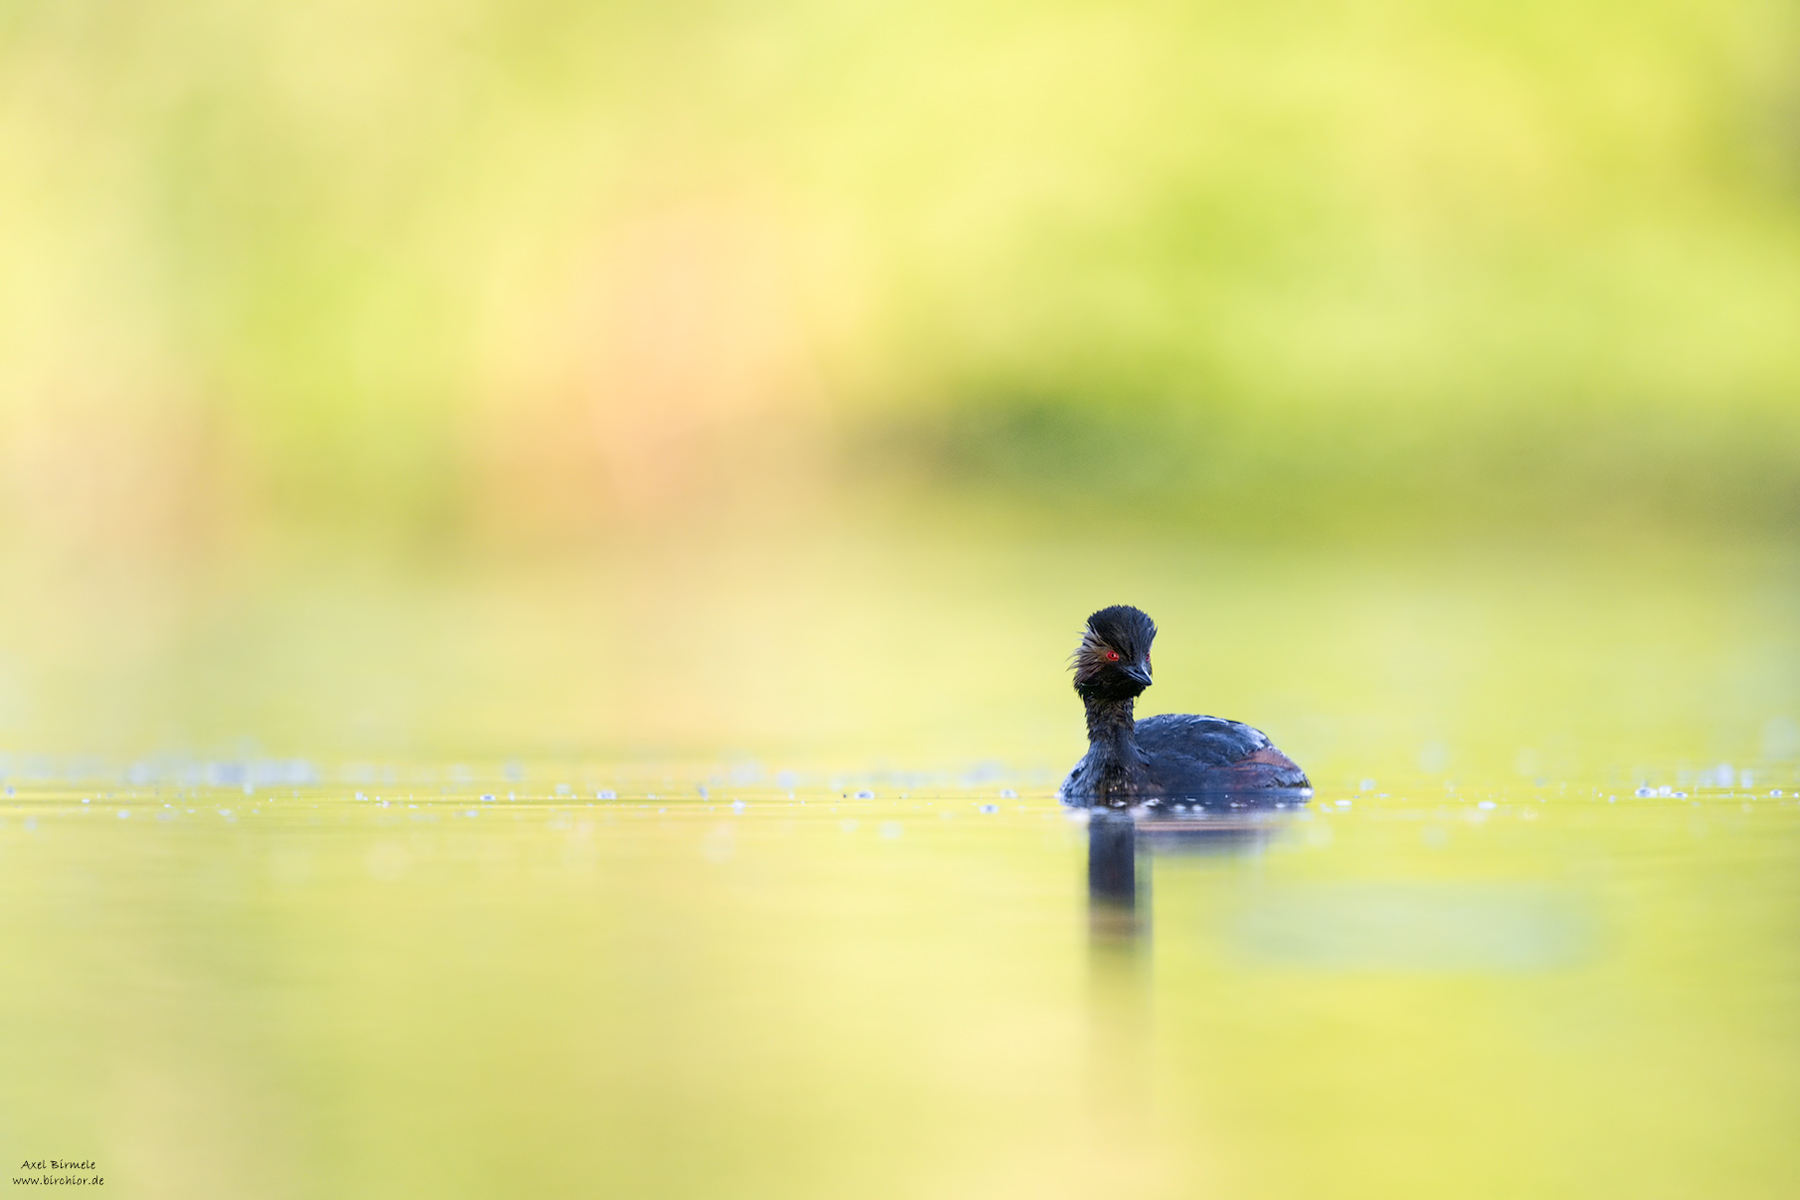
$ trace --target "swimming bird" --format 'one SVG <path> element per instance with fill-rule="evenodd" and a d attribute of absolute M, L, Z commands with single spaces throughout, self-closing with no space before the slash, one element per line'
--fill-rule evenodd
<path fill-rule="evenodd" d="M 1093 612 L 1073 657 L 1074 686 L 1085 707 L 1090 749 L 1059 788 L 1059 799 L 1076 806 L 1118 808 L 1216 801 L 1228 793 L 1266 793 L 1273 789 L 1311 789 L 1304 772 L 1259 730 L 1242 723 L 1212 716 L 1169 714 L 1134 720 L 1134 701 L 1152 682 L 1150 650 L 1158 629 L 1148 615 L 1133 606 L 1116 605 Z"/>

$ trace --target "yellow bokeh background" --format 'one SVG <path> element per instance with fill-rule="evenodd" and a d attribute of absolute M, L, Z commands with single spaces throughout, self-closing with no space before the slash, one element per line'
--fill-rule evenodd
<path fill-rule="evenodd" d="M 1792 671 L 1749 650 L 1714 653 L 1719 621 L 1792 645 L 1779 611 L 1800 478 L 1800 30 L 1791 11 L 1767 3 L 1127 5 L 360 3 L 271 11 L 199 0 L 123 8 L 92 3 L 15 5 L 0 30 L 0 533 L 8 633 L 0 645 L 0 744 L 72 752 L 218 752 L 247 737 L 269 749 L 711 754 L 779 744 L 803 753 L 1065 755 L 1060 655 L 1087 609 L 1121 599 L 1163 605 L 1167 703 L 1336 720 L 1361 705 L 1371 670 L 1414 678 L 1392 711 L 1410 729 L 1441 708 L 1446 686 L 1488 698 L 1467 720 L 1503 757 L 1578 720 L 1530 716 L 1531 680 L 1576 670 L 1569 712 L 1644 655 L 1743 700 L 1727 731 L 1665 738 L 1695 721 L 1679 703 L 1653 722 L 1669 752 L 1754 754 L 1767 722 L 1792 718 Z M 1385 590 L 1405 602 L 1352 636 L 1326 618 Z M 1666 612 L 1630 638 L 1610 619 L 1618 602 Z M 1654 563 L 1656 595 L 1619 601 Z"/>

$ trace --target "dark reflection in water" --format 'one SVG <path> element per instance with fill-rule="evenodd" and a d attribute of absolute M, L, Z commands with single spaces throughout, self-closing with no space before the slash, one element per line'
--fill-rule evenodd
<path fill-rule="evenodd" d="M 1091 810 L 1088 829 L 1090 1053 L 1087 1091 L 1094 1130 L 1122 1145 L 1147 1118 L 1152 1070 L 1153 1019 L 1149 916 L 1153 858 L 1255 852 L 1280 826 L 1283 814 L 1304 805 L 1304 793 L 1270 792 L 1223 795 L 1216 802 L 1190 805 L 1185 812 Z"/>
<path fill-rule="evenodd" d="M 1303 807 L 1307 793 L 1272 791 L 1232 793 L 1187 806 L 1184 812 L 1094 809 L 1089 820 L 1088 884 L 1090 924 L 1095 948 L 1140 942 L 1147 937 L 1152 858 L 1156 856 L 1187 856 L 1254 852 L 1263 845 L 1279 824 L 1282 814 Z"/>
<path fill-rule="evenodd" d="M 1135 934 L 1138 911 L 1139 883 L 1137 853 L 1137 821 L 1126 812 L 1096 811 L 1089 821 L 1088 882 L 1091 924 L 1097 937 Z"/>

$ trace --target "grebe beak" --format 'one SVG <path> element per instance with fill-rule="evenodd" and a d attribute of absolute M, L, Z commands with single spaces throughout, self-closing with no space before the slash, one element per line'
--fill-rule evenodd
<path fill-rule="evenodd" d="M 1128 678 L 1147 687 L 1152 684 L 1151 672 L 1147 663 L 1138 663 L 1126 668 L 1124 672 Z"/>

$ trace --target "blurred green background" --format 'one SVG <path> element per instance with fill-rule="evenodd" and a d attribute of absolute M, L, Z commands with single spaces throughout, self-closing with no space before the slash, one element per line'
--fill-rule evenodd
<path fill-rule="evenodd" d="M 0 5 L 0 963 L 0 1150 L 92 1158 L 135 1197 L 589 1194 L 762 1197 L 1787 1196 L 1795 1176 L 1800 839 L 1800 21 L 1792 0 L 906 3 L 487 0 L 16 0 Z M 1085 739 L 1065 665 L 1087 612 L 1123 601 L 1157 618 L 1156 683 L 1137 711 L 1212 711 L 1264 727 L 1318 785 L 1311 807 L 1233 853 L 1162 859 L 1139 944 L 1092 943 L 1083 914 L 1084 833 L 1049 796 Z M 1579 951 L 1504 964 L 1341 954 L 1423 934 L 1453 948 L 1543 936 Z M 1327 952 L 1315 963 L 1270 954 L 1238 916 L 1274 913 Z"/>
<path fill-rule="evenodd" d="M 1761 0 L 1619 4 L 606 4 L 379 0 L 277 9 L 201 0 L 132 6 L 77 0 L 0 11 L 0 745 L 58 751 L 668 754 L 971 755 L 1060 763 L 1080 741 L 1060 662 L 1090 608 L 1135 600 L 1164 624 L 1157 702 L 1288 724 L 1317 761 L 1350 741 L 1483 746 L 1505 763 L 1599 720 L 1609 757 L 1787 753 L 1796 686 L 1792 538 L 1800 480 L 1800 13 Z"/>

